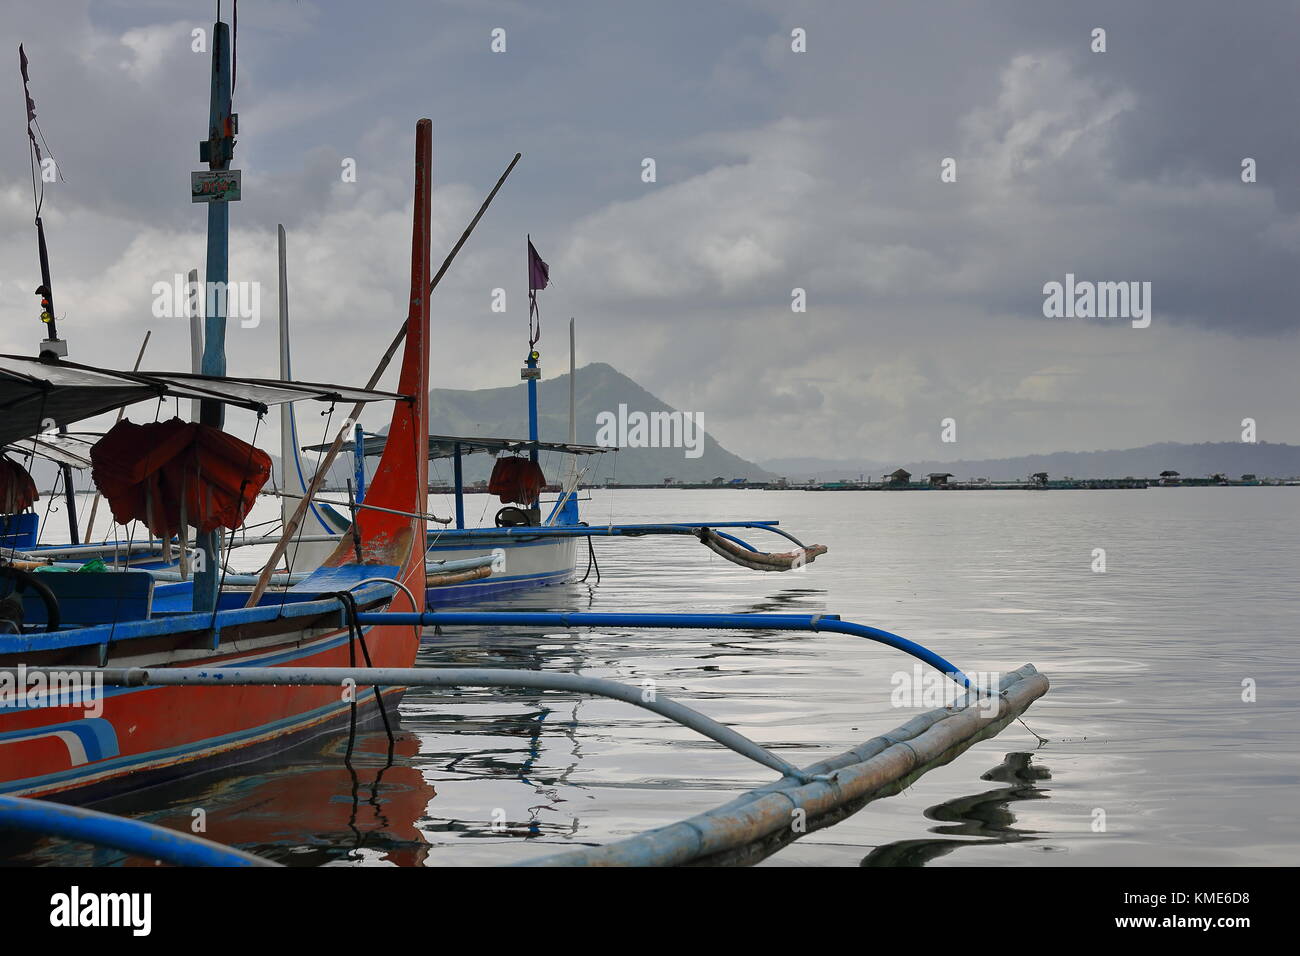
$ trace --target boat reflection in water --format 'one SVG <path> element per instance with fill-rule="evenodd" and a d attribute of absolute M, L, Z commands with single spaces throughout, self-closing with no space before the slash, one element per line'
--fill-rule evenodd
<path fill-rule="evenodd" d="M 431 806 L 422 827 L 454 862 L 457 852 L 438 836 L 453 833 L 457 838 L 518 839 L 571 836 L 580 831 L 580 816 L 562 793 L 573 786 L 571 779 L 583 761 L 582 697 L 561 702 L 554 695 L 525 688 L 461 689 L 453 699 L 427 688 L 410 688 L 402 702 L 407 726 L 419 732 L 422 764 L 434 778 L 452 783 L 476 781 L 486 785 L 492 794 L 452 807 Z M 561 660 L 577 671 L 588 664 L 583 635 L 522 628 L 495 633 L 458 627 L 432 636 L 428 631 L 417 664 L 432 667 L 482 666 L 541 671 Z M 543 598 L 536 592 L 516 595 L 511 607 L 540 606 Z M 566 585 L 567 604 L 577 605 L 578 585 Z M 518 786 L 532 793 L 520 800 Z"/>
<path fill-rule="evenodd" d="M 1007 753 L 1000 765 L 982 775 L 980 779 L 1007 784 L 996 789 L 947 801 L 927 809 L 923 816 L 945 825 L 931 828 L 934 833 L 944 835 L 945 839 L 905 840 L 879 846 L 865 857 L 859 865 L 867 867 L 922 866 L 961 847 L 1014 843 L 1039 839 L 1035 831 L 1017 829 L 1011 806 L 1014 802 L 1047 798 L 1049 791 L 1036 785 L 1038 781 L 1051 780 L 1050 770 L 1032 763 L 1033 754 L 1025 752 Z"/>
<path fill-rule="evenodd" d="M 463 691 L 449 699 L 445 691 L 410 687 L 403 696 L 401 716 L 389 709 L 394 731 L 392 747 L 381 723 L 373 717 L 351 734 L 345 728 L 274 756 L 97 802 L 93 808 L 204 837 L 291 866 L 350 865 L 427 866 L 438 847 L 447 863 L 447 833 L 463 838 L 513 839 L 574 834 L 580 824 L 559 794 L 582 761 L 579 700 L 561 704 L 534 690 L 499 689 L 489 699 L 505 713 L 477 714 L 478 694 Z M 540 671 L 546 658 L 561 654 L 575 661 L 583 660 L 581 638 L 537 630 L 490 636 L 476 630 L 458 628 L 423 647 L 419 663 L 425 666 L 455 666 L 463 660 Z M 0 834 L 0 856 L 15 865 L 152 866 L 154 861 L 80 843 Z M 533 798 L 505 818 L 493 813 L 494 798 L 472 815 L 438 807 L 436 780 L 498 781 L 532 790 Z M 538 770 L 545 738 L 564 741 L 565 765 Z M 458 745 L 466 728 L 480 745 L 468 750 Z"/>
<path fill-rule="evenodd" d="M 430 848 L 419 828 L 438 792 L 414 766 L 419 748 L 418 737 L 395 726 L 392 745 L 382 727 L 329 735 L 274 757 L 96 804 L 95 809 L 129 816 L 180 831 L 193 832 L 289 866 L 312 866 L 351 863 L 408 866 L 422 865 Z M 76 844 L 43 840 L 30 842 L 28 851 L 8 857 L 12 862 L 63 865 L 152 865 L 152 861 Z M 142 805 L 157 809 L 141 814 Z"/>

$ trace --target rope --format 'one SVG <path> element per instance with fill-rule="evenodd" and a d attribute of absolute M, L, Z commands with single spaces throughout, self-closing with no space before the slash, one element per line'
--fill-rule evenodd
<path fill-rule="evenodd" d="M 359 643 L 367 667 L 374 667 L 365 639 L 364 631 L 357 618 L 359 611 L 354 595 L 346 591 L 341 591 L 330 594 L 339 599 L 347 621 L 349 633 L 349 647 L 350 665 L 356 667 L 355 659 L 356 647 Z M 381 687 L 375 686 L 373 690 L 381 717 L 391 747 L 394 741 L 394 736 L 382 697 Z M 352 716 L 350 733 L 355 734 L 357 702 L 355 696 L 351 704 Z M 352 740 L 350 737 L 348 751 L 349 758 L 352 750 Z"/>
<path fill-rule="evenodd" d="M 587 535 L 586 538 L 589 548 L 589 563 L 587 571 L 582 578 L 580 583 L 585 582 L 593 567 L 595 568 L 597 575 L 596 583 L 599 584 L 601 580 L 601 575 L 594 551 L 594 545 L 592 541 L 592 536 Z"/>
<path fill-rule="evenodd" d="M 286 575 L 291 577 L 301 544 L 301 538 L 305 531 L 307 521 L 299 522 L 295 534 L 292 555 L 286 548 L 285 557 Z M 327 418 L 323 434 L 327 436 L 330 432 L 336 403 L 332 402 L 327 409 L 319 414 Z M 288 599 L 289 584 L 283 590 L 278 614 L 282 615 Z M 320 470 L 325 452 L 322 448 L 317 454 L 316 472 Z M 284 492 L 288 490 L 287 474 L 288 462 L 282 462 L 282 466 L 285 470 L 286 476 Z"/>

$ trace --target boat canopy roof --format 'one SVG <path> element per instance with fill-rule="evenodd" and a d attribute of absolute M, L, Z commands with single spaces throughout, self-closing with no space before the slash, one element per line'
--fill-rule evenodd
<path fill-rule="evenodd" d="M 143 400 L 167 397 L 211 400 L 264 413 L 269 406 L 303 400 L 350 403 L 410 399 L 399 394 L 305 382 L 211 376 L 173 372 L 129 372 L 109 370 L 59 360 L 47 361 L 25 356 L 0 355 L 0 445 L 40 435 L 53 422 L 64 426 Z"/>
<path fill-rule="evenodd" d="M 33 455 L 44 458 L 59 464 L 65 464 L 78 469 L 85 469 L 91 467 L 90 450 L 103 434 L 86 432 L 61 434 L 47 432 L 4 446 L 4 453 L 22 455 Z"/>
<path fill-rule="evenodd" d="M 586 455 L 617 451 L 617 447 L 560 442 L 532 441 L 526 439 L 429 435 L 429 459 L 451 458 L 456 455 L 458 445 L 462 455 L 478 453 L 521 453 L 535 450 L 577 455 Z M 388 436 L 367 434 L 364 438 L 364 450 L 366 457 L 382 455 Z M 304 446 L 303 451 L 314 452 L 327 451 L 331 444 Z M 341 447 L 341 451 L 352 453 L 355 449 L 355 442 L 346 442 Z"/>

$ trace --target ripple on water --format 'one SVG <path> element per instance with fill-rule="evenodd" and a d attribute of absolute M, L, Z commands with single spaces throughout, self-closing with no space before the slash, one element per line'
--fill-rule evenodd
<path fill-rule="evenodd" d="M 563 610 L 834 612 L 926 643 L 964 669 L 1003 671 L 1033 661 L 1054 685 L 1024 720 L 1050 741 L 1042 748 L 1018 723 L 888 799 L 780 851 L 768 865 L 1214 865 L 1295 863 L 1300 834 L 1293 795 L 1300 780 L 1300 660 L 1294 652 L 1300 511 L 1290 488 L 1191 489 L 1028 495 L 912 495 L 596 490 L 587 511 L 590 520 L 643 521 L 778 517 L 792 533 L 830 545 L 830 553 L 797 575 L 752 574 L 737 569 L 688 539 L 596 541 L 603 582 L 557 586 L 499 602 L 504 607 Z M 407 692 L 393 766 L 384 770 L 385 741 L 370 732 L 358 739 L 351 772 L 342 762 L 346 739 L 330 739 L 296 754 L 139 796 L 116 809 L 178 827 L 188 826 L 188 807 L 208 807 L 211 836 L 300 865 L 501 864 L 624 837 L 704 811 L 772 778 L 771 772 L 636 707 L 555 692 L 474 689 Z M 891 678 L 912 662 L 880 645 L 841 635 L 732 632 L 485 630 L 451 628 L 421 649 L 420 666 L 488 666 L 581 673 L 652 686 L 802 763 L 815 762 L 898 725 L 912 713 L 890 707 Z M 87 852 L 42 844 L 22 858 L 36 862 L 87 861 Z M 1091 571 L 1092 548 L 1107 548 L 1107 573 Z M 271 516 L 275 504 L 262 501 L 253 520 Z M 1255 682 L 1255 702 L 1243 699 L 1243 681 Z"/>

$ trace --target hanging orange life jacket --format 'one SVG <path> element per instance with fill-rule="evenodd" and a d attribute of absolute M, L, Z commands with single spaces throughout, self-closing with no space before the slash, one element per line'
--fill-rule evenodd
<path fill-rule="evenodd" d="M 498 495 L 502 503 L 517 503 L 530 506 L 535 504 L 545 483 L 544 475 L 539 465 L 530 458 L 511 456 L 497 458 L 488 485 L 488 493 Z"/>
<path fill-rule="evenodd" d="M 239 527 L 255 502 L 258 493 L 270 476 L 271 460 L 266 453 L 217 428 L 175 419 L 141 426 L 123 419 L 91 449 L 93 480 L 108 501 L 116 522 L 142 521 L 154 535 L 167 539 L 182 531 L 182 525 L 194 526 L 201 532 Z"/>

